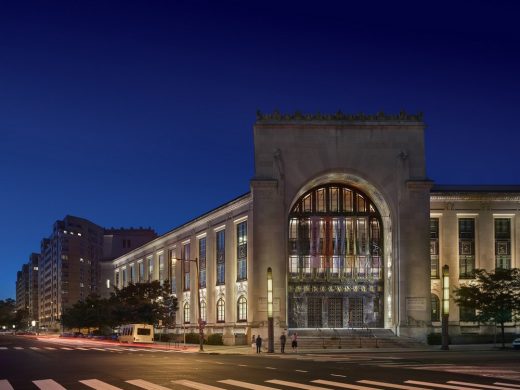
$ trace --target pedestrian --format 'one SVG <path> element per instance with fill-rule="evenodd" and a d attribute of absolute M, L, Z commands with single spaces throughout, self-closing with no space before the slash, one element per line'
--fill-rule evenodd
<path fill-rule="evenodd" d="M 291 342 L 292 346 L 293 352 L 297 352 L 298 345 L 297 338 L 297 333 L 294 333 L 292 336 L 292 344 Z"/>
<path fill-rule="evenodd" d="M 261 336 L 259 334 L 256 339 L 256 353 L 260 353 L 261 352 L 262 340 Z"/>
<path fill-rule="evenodd" d="M 253 333 L 251 343 L 253 349 L 255 349 L 256 345 L 256 337 Z"/>
<path fill-rule="evenodd" d="M 281 353 L 285 353 L 285 351 L 286 337 L 285 332 L 282 332 L 282 335 L 280 337 Z"/>

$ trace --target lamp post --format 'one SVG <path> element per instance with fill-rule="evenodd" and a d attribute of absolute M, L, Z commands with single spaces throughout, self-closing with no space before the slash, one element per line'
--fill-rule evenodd
<path fill-rule="evenodd" d="M 442 341 L 441 350 L 448 350 L 449 348 L 448 322 L 449 316 L 449 265 L 444 265 L 442 269 L 442 288 L 443 292 L 442 303 L 442 320 L 441 324 L 442 328 L 441 330 L 442 334 Z"/>
<path fill-rule="evenodd" d="M 193 259 L 187 259 L 171 258 L 175 265 L 176 261 L 188 262 L 194 262 L 196 270 L 196 285 L 197 297 L 198 317 L 199 339 L 199 351 L 202 352 L 204 351 L 203 343 L 204 341 L 204 330 L 205 322 L 202 318 L 201 306 L 200 297 L 200 280 L 198 260 L 197 258 Z"/>
<path fill-rule="evenodd" d="M 273 288 L 272 273 L 272 269 L 269 267 L 267 270 L 267 305 L 268 327 L 268 353 L 274 353 L 274 332 L 273 309 Z"/>

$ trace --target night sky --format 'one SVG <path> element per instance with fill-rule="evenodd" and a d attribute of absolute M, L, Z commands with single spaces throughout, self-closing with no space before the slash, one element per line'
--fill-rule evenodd
<path fill-rule="evenodd" d="M 517 18 L 520 10 L 514 1 L 430 2 L 335 2 L 163 1 L 25 1 L 1 2 L 0 20 L 0 299 L 15 297 L 16 273 L 32 252 L 39 252 L 41 239 L 50 235 L 53 223 L 68 214 L 84 217 L 104 227 L 151 227 L 161 234 L 246 192 L 253 173 L 253 147 L 252 130 L 257 111 L 355 112 L 424 112 L 428 176 L 438 184 L 520 184 L 517 154 L 520 137 L 520 31 Z"/>

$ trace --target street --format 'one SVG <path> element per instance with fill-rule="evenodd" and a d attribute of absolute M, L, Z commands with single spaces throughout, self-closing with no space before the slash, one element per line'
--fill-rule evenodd
<path fill-rule="evenodd" d="M 0 390 L 15 389 L 86 389 L 90 388 L 107 390 L 126 389 L 233 390 L 248 389 L 252 390 L 293 389 L 316 390 L 329 390 L 346 388 L 356 390 L 389 389 L 413 390 L 424 389 L 520 389 L 520 352 L 511 350 L 428 352 L 421 351 L 377 352 L 348 351 L 337 353 L 309 353 L 263 354 L 219 352 L 200 354 L 194 348 L 187 351 L 164 349 L 155 346 L 147 347 L 137 347 L 130 344 L 104 343 L 88 340 L 39 339 L 19 336 L 0 336 Z"/>

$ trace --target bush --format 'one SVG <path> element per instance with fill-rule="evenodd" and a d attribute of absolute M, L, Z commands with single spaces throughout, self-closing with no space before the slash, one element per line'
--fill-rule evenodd
<path fill-rule="evenodd" d="M 199 339 L 200 341 L 199 334 L 197 333 L 187 333 L 186 336 L 186 343 L 191 344 L 199 344 Z"/>
<path fill-rule="evenodd" d="M 427 344 L 430 345 L 441 345 L 442 341 L 442 335 L 439 333 L 429 333 L 427 336 Z"/>
<path fill-rule="evenodd" d="M 211 334 L 207 337 L 206 344 L 211 345 L 223 345 L 223 335 L 219 333 L 215 333 L 217 334 Z"/>

